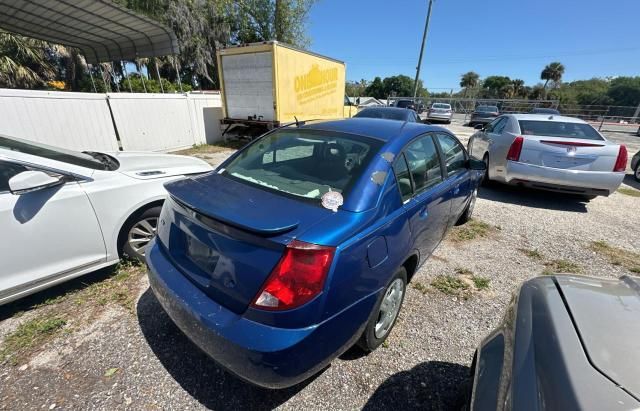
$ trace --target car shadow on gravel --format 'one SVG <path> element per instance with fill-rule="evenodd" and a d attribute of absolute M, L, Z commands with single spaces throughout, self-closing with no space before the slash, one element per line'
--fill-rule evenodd
<path fill-rule="evenodd" d="M 218 410 L 238 410 L 249 409 L 253 410 L 272 409 L 287 401 L 312 381 L 314 377 L 291 388 L 276 390 L 265 389 L 248 384 L 225 371 L 212 360 L 185 336 L 172 321 L 165 312 L 151 290 L 147 289 L 138 301 L 137 314 L 141 330 L 149 346 L 165 368 L 182 388 L 205 407 Z"/>
<path fill-rule="evenodd" d="M 633 175 L 629 174 L 628 174 L 624 176 L 623 184 L 624 184 L 635 189 L 640 190 L 640 182 L 636 181 Z"/>
<path fill-rule="evenodd" d="M 386 380 L 379 386 L 362 409 L 366 411 L 395 409 L 400 410 L 460 410 L 465 403 L 467 391 L 470 387 L 470 368 L 459 364 L 439 361 L 430 361 L 419 364 L 409 371 L 403 371 L 393 375 Z"/>
<path fill-rule="evenodd" d="M 487 187 L 482 187 L 478 193 L 478 197 L 483 199 L 528 207 L 582 213 L 587 213 L 586 204 L 590 201 L 581 196 L 561 193 L 549 192 L 527 188 L 494 183 Z"/>

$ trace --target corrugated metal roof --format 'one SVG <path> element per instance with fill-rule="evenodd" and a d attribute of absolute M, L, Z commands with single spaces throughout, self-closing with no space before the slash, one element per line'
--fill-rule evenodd
<path fill-rule="evenodd" d="M 153 20 L 105 0 L 0 0 L 0 28 L 12 32 L 50 42 L 78 48 L 82 51 L 88 63 L 123 60 L 132 60 L 138 57 L 150 57 L 177 54 L 179 50 L 177 39 L 172 30 Z"/>

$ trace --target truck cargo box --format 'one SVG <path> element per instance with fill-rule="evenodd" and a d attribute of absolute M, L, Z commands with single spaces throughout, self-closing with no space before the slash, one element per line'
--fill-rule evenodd
<path fill-rule="evenodd" d="M 345 118 L 345 63 L 274 41 L 264 42 L 226 48 L 218 51 L 217 58 L 224 114 L 223 123 L 268 124 L 269 128 L 297 120 L 326 119 Z"/>

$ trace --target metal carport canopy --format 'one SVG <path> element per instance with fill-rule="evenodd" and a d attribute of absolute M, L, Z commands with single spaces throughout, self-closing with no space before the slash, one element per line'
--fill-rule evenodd
<path fill-rule="evenodd" d="M 50 42 L 80 49 L 88 62 L 93 64 L 107 61 L 130 60 L 140 57 L 150 57 L 177 54 L 179 50 L 176 37 L 172 30 L 155 21 L 106 0 L 0 0 L 0 29 Z"/>

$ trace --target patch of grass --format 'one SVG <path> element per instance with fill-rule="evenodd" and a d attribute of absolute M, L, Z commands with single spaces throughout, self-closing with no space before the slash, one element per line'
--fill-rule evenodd
<path fill-rule="evenodd" d="M 624 188 L 620 188 L 617 190 L 619 193 L 634 197 L 640 197 L 640 191 L 635 189 L 630 188 L 626 188 L 622 187 Z"/>
<path fill-rule="evenodd" d="M 450 240 L 457 243 L 469 241 L 480 238 L 485 238 L 498 230 L 498 228 L 482 221 L 473 219 L 463 225 L 453 228 L 448 236 Z"/>
<path fill-rule="evenodd" d="M 76 305 L 84 305 L 92 302 L 100 306 L 104 306 L 110 303 L 115 303 L 120 305 L 130 312 L 134 311 L 135 300 L 137 297 L 137 288 L 134 286 L 137 281 L 144 273 L 144 266 L 136 262 L 124 262 L 119 264 L 114 275 L 102 281 L 94 283 L 77 293 L 74 301 Z"/>
<path fill-rule="evenodd" d="M 431 281 L 431 286 L 443 293 L 449 295 L 456 296 L 460 296 L 464 298 L 468 298 L 469 284 L 456 277 L 448 275 L 438 275 L 435 279 Z"/>
<path fill-rule="evenodd" d="M 528 257 L 535 260 L 541 260 L 544 258 L 543 254 L 538 251 L 538 249 L 531 249 L 519 248 L 518 250 L 525 254 Z"/>
<path fill-rule="evenodd" d="M 473 275 L 472 280 L 476 289 L 479 290 L 483 290 L 489 288 L 490 279 L 483 277 L 474 276 Z"/>
<path fill-rule="evenodd" d="M 383 348 L 387 348 L 389 347 L 389 343 L 388 340 L 384 340 L 382 344 Z"/>
<path fill-rule="evenodd" d="M 544 263 L 545 267 L 543 271 L 543 275 L 551 275 L 557 273 L 581 273 L 582 269 L 579 265 L 567 260 L 560 259 L 549 261 Z"/>
<path fill-rule="evenodd" d="M 590 244 L 590 249 L 608 259 L 610 263 L 617 266 L 621 266 L 630 271 L 637 274 L 640 273 L 640 254 L 625 250 L 611 245 L 604 241 L 595 241 Z"/>
<path fill-rule="evenodd" d="M 413 281 L 412 283 L 412 287 L 417 290 L 424 294 L 427 294 L 428 292 L 428 287 L 421 283 L 417 281 Z"/>
<path fill-rule="evenodd" d="M 215 144 L 207 144 L 193 145 L 192 148 L 187 149 L 174 152 L 174 154 L 188 155 L 205 154 L 209 154 L 239 149 L 246 145 L 248 141 L 238 140 L 231 140 L 227 141 L 222 141 Z"/>
<path fill-rule="evenodd" d="M 0 350 L 0 364 L 8 359 L 11 363 L 15 365 L 21 357 L 28 352 L 41 346 L 52 339 L 65 326 L 67 322 L 64 318 L 58 316 L 48 315 L 42 317 L 38 317 L 25 322 L 18 327 L 14 332 L 5 337 Z"/>

